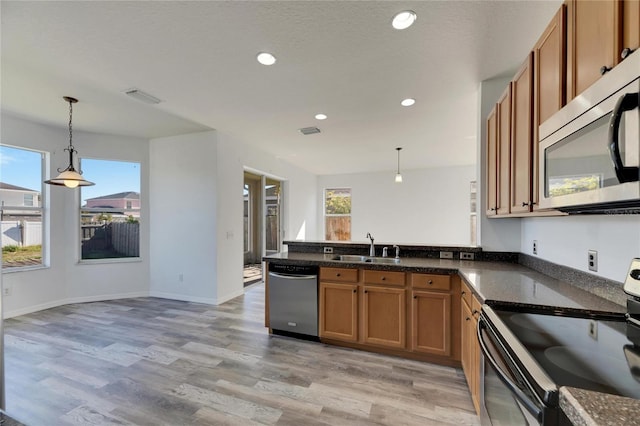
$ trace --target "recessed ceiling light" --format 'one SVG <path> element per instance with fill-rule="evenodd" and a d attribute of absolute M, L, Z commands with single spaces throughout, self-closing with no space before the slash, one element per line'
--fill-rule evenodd
<path fill-rule="evenodd" d="M 406 107 L 414 105 L 416 101 L 412 98 L 408 98 L 401 101 L 401 105 Z"/>
<path fill-rule="evenodd" d="M 327 119 L 327 115 L 326 115 L 322 113 L 318 113 L 320 114 L 316 114 L 315 117 L 318 120 L 323 120 Z"/>
<path fill-rule="evenodd" d="M 416 13 L 410 10 L 400 12 L 393 17 L 392 24 L 393 28 L 400 30 L 403 30 L 409 27 L 416 21 L 417 17 Z"/>
<path fill-rule="evenodd" d="M 267 66 L 272 65 L 276 62 L 276 58 L 271 54 L 266 52 L 262 52 L 257 55 L 257 61 L 262 64 Z"/>

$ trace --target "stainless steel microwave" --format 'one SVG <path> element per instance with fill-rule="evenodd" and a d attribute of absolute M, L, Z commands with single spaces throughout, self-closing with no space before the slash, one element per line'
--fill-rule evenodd
<path fill-rule="evenodd" d="M 640 51 L 636 51 L 541 125 L 539 129 L 540 141 L 539 152 L 540 208 L 552 208 L 571 213 L 602 213 L 614 210 L 622 210 L 628 213 L 640 213 Z"/>

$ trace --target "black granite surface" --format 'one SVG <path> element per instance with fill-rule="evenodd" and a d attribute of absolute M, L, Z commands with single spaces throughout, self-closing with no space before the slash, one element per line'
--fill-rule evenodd
<path fill-rule="evenodd" d="M 302 264 L 335 267 L 346 267 L 424 273 L 449 274 L 459 274 L 483 303 L 503 303 L 545 306 L 553 309 L 558 308 L 583 309 L 595 312 L 607 312 L 622 313 L 626 312 L 626 307 L 586 291 L 568 282 L 556 279 L 518 264 L 498 262 L 467 261 L 444 259 L 416 258 L 401 258 L 400 264 L 372 264 L 360 262 L 346 262 L 333 260 L 334 254 L 284 252 L 264 257 L 265 261 L 286 264 Z"/>
<path fill-rule="evenodd" d="M 640 400 L 569 387 L 562 387 L 560 390 L 560 406 L 567 416 L 575 426 L 640 426 Z"/>

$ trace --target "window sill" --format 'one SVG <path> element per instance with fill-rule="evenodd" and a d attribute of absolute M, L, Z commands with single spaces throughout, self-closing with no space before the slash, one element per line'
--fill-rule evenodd
<path fill-rule="evenodd" d="M 4 269 L 2 269 L 2 274 L 9 274 L 21 272 L 27 272 L 45 269 L 49 269 L 49 266 L 45 265 L 35 265 L 31 266 L 19 267 Z"/>
<path fill-rule="evenodd" d="M 129 258 L 115 258 L 93 259 L 82 259 L 78 261 L 77 265 L 86 265 L 105 264 L 109 264 L 132 263 L 140 263 L 144 260 L 140 257 L 131 257 Z"/>

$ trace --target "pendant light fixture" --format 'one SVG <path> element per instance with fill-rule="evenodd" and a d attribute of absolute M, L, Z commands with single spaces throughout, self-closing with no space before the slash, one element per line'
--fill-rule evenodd
<path fill-rule="evenodd" d="M 95 184 L 86 180 L 82 176 L 82 171 L 76 171 L 74 167 L 74 154 L 75 152 L 77 157 L 77 152 L 74 147 L 72 141 L 72 120 L 73 104 L 78 102 L 78 99 L 66 96 L 62 98 L 69 103 L 69 147 L 63 150 L 69 152 L 69 164 L 66 169 L 58 169 L 59 175 L 55 178 L 45 181 L 44 183 L 52 185 L 63 186 L 70 188 L 75 188 L 79 186 L 91 186 Z"/>
<path fill-rule="evenodd" d="M 397 172 L 395 176 L 395 183 L 402 183 L 403 179 L 401 174 L 400 171 L 400 151 L 402 150 L 401 146 L 396 148 L 397 152 Z"/>

